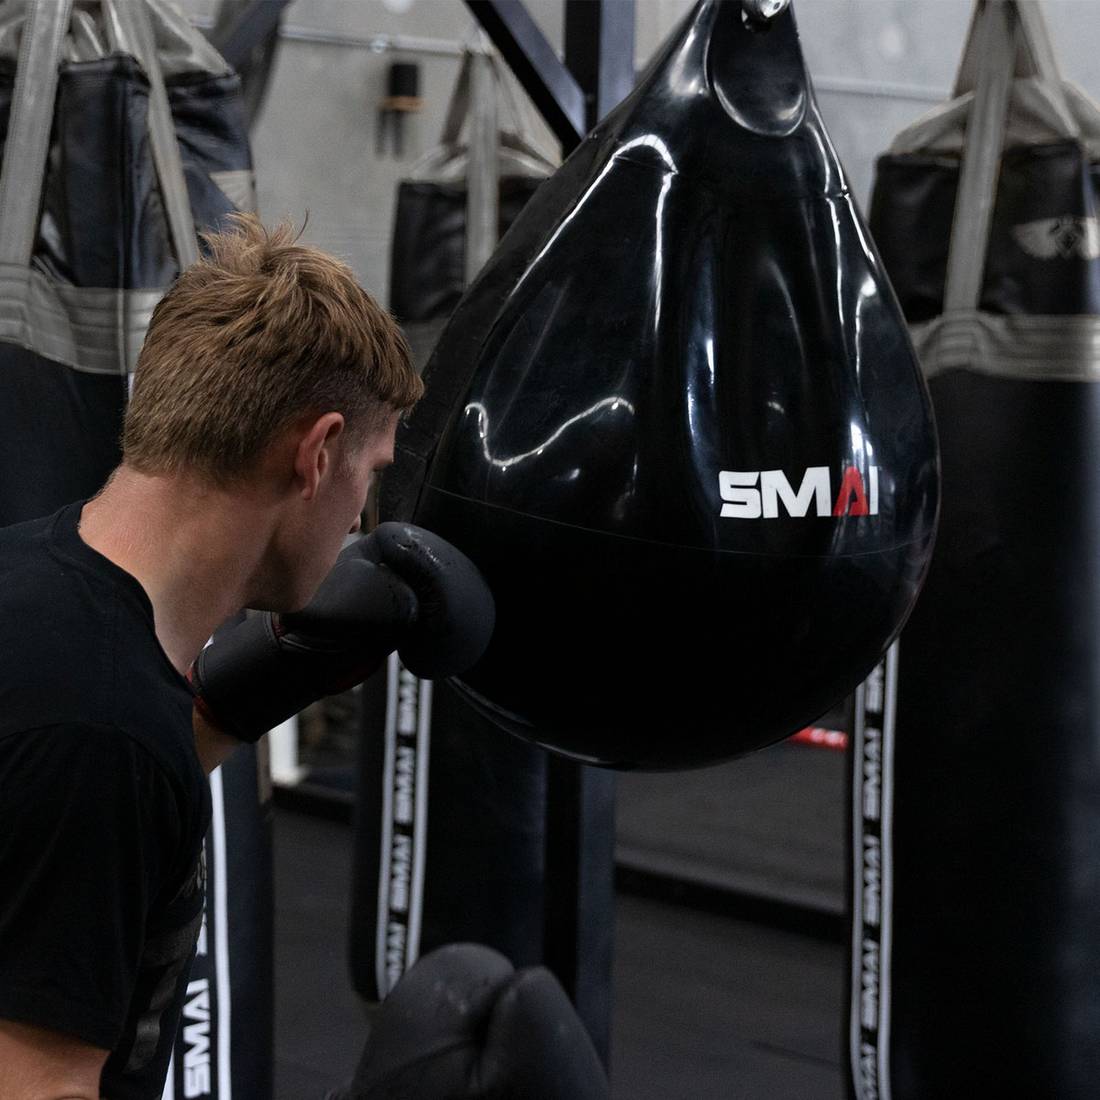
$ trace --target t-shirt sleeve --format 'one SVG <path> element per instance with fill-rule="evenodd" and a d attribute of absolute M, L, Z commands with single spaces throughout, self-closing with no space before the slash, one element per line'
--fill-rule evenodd
<path fill-rule="evenodd" d="M 65 725 L 8 735 L 0 740 L 0 1017 L 49 1028 L 111 1050 L 120 1038 L 139 967 L 148 912 L 180 838 L 172 788 L 161 765 L 129 737 L 109 727 Z"/>

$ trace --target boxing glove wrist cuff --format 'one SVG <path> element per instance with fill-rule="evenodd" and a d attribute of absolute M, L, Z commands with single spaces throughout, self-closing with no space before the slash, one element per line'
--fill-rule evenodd
<path fill-rule="evenodd" d="M 219 729 L 244 742 L 255 741 L 317 699 L 353 687 L 372 673 L 383 661 L 392 647 L 380 643 L 377 647 L 359 647 L 353 655 L 284 647 L 280 640 L 276 616 L 266 612 L 251 617 L 222 634 L 202 651 L 189 674 L 196 696 L 195 705 L 205 719 Z"/>

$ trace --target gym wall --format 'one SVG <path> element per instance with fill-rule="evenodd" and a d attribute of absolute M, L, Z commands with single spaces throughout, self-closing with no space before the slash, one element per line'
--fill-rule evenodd
<path fill-rule="evenodd" d="M 287 215 L 299 223 L 309 211 L 306 239 L 346 258 L 369 290 L 384 300 L 389 282 L 389 245 L 396 185 L 419 155 L 437 143 L 458 57 L 391 51 L 375 53 L 365 46 L 325 44 L 284 39 L 280 44 L 265 105 L 252 134 L 260 213 L 269 221 Z M 806 59 L 828 127 L 861 204 L 867 203 L 874 160 L 899 130 L 948 94 L 970 14 L 970 4 L 954 0 L 796 0 L 795 6 Z M 396 35 L 458 43 L 475 33 L 475 23 L 462 0 L 297 0 L 286 9 L 284 24 L 363 38 Z M 1094 48 L 1095 0 L 1049 0 L 1044 9 L 1065 75 L 1100 99 L 1100 55 Z M 423 111 L 406 119 L 404 155 L 376 154 L 378 118 L 390 63 L 399 60 L 420 62 Z M 640 67 L 690 5 L 690 0 L 636 0 L 636 64 Z M 528 9 L 550 42 L 561 49 L 564 0 L 526 0 Z M 550 150 L 556 145 L 531 104 L 517 91 L 527 110 L 533 138 Z M 220 0 L 182 0 L 183 7 L 197 20 L 212 20 Z"/>

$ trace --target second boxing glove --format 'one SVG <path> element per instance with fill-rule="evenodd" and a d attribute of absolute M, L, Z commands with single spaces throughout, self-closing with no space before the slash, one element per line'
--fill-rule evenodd
<path fill-rule="evenodd" d="M 446 945 L 421 958 L 401 979 L 381 1004 L 351 1084 L 330 1094 L 326 1100 L 608 1100 L 608 1079 L 586 1030 L 560 984 L 544 966 L 516 970 L 505 957 L 484 945 L 466 943 Z"/>

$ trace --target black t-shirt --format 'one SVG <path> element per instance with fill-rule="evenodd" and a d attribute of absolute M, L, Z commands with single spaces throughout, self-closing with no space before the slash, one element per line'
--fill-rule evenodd
<path fill-rule="evenodd" d="M 0 530 L 0 1017 L 50 1028 L 110 1050 L 100 1089 L 107 1100 L 144 1100 L 161 1096 L 202 916 L 204 887 L 203 840 L 210 818 L 210 793 L 192 739 L 192 691 L 167 658 L 155 635 L 152 605 L 137 580 L 86 545 L 78 534 L 80 503 L 49 517 Z"/>

